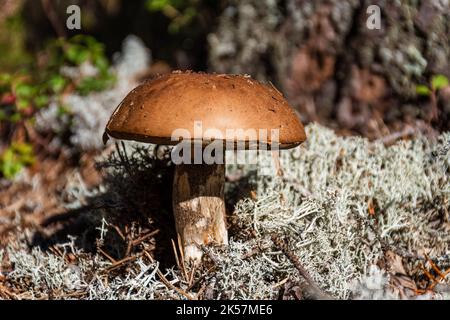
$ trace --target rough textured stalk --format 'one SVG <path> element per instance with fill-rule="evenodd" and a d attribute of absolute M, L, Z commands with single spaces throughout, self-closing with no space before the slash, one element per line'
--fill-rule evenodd
<path fill-rule="evenodd" d="M 228 244 L 228 239 L 225 216 L 224 188 L 225 178 L 225 165 L 217 164 L 212 165 L 198 164 L 184 165 L 176 165 L 175 172 L 173 190 L 173 208 L 176 225 L 176 229 L 181 239 L 186 260 L 200 260 L 202 255 L 200 246 L 209 243 L 224 244 Z"/>

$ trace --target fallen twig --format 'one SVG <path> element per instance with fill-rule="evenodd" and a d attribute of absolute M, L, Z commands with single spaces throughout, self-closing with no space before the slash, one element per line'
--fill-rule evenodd
<path fill-rule="evenodd" d="M 6 299 L 17 299 L 16 295 L 12 293 L 9 289 L 2 284 L 0 282 L 0 297 L 2 297 Z"/>
<path fill-rule="evenodd" d="M 307 271 L 302 265 L 299 260 L 298 257 L 291 252 L 284 241 L 279 238 L 276 234 L 272 234 L 272 240 L 275 245 L 284 253 L 289 260 L 299 272 L 302 277 L 306 280 L 306 284 L 301 284 L 302 290 L 305 297 L 314 300 L 329 300 L 334 299 L 332 296 L 325 292 L 321 289 L 319 287 L 312 278 Z"/>
<path fill-rule="evenodd" d="M 157 234 L 161 230 L 157 229 L 149 233 L 144 235 L 139 238 L 132 241 L 132 246 L 136 246 L 145 240 Z"/>
<path fill-rule="evenodd" d="M 183 290 L 182 289 L 175 286 L 171 283 L 170 282 L 158 268 L 156 271 L 161 280 L 166 286 L 167 287 L 174 290 L 180 294 L 184 296 L 189 300 L 195 300 L 193 297 Z M 154 260 L 151 256 L 147 251 L 143 251 L 145 256 L 152 262 L 154 262 Z"/>
<path fill-rule="evenodd" d="M 110 272 L 124 265 L 125 264 L 135 260 L 136 259 L 141 255 L 139 254 L 136 255 L 127 257 L 112 264 L 105 269 L 106 272 Z"/>
<path fill-rule="evenodd" d="M 189 291 L 202 281 L 206 276 L 216 268 L 216 266 L 212 266 L 214 267 L 209 268 L 206 272 L 197 279 L 190 284 L 187 289 Z M 198 293 L 197 294 L 198 296 Z"/>
<path fill-rule="evenodd" d="M 429 255 L 425 254 L 425 257 L 427 261 L 438 276 L 439 277 L 435 277 L 428 271 L 423 263 L 422 262 L 421 267 L 424 273 L 431 282 L 431 284 L 424 290 L 416 290 L 417 295 L 418 294 L 423 294 L 427 292 L 433 292 L 433 290 L 437 284 L 442 283 L 442 281 L 446 281 L 447 275 L 450 274 L 450 269 L 447 270 L 443 272 L 428 256 Z"/>
<path fill-rule="evenodd" d="M 399 131 L 393 132 L 376 140 L 376 141 L 381 142 L 386 146 L 389 146 L 393 144 L 398 140 L 406 138 L 415 135 L 417 132 L 417 130 L 411 126 L 406 126 L 403 130 Z"/>
<path fill-rule="evenodd" d="M 111 226 L 115 229 L 117 233 L 121 238 L 124 242 L 126 239 L 126 238 L 123 234 L 119 227 L 115 225 L 111 224 Z"/>
<path fill-rule="evenodd" d="M 97 247 L 97 250 L 109 260 L 114 264 L 115 263 L 117 263 L 117 261 L 109 255 L 103 250 L 99 247 Z"/>
<path fill-rule="evenodd" d="M 181 241 L 180 235 L 178 234 L 177 233 L 177 238 L 178 250 L 180 254 L 180 258 L 177 257 L 177 250 L 173 240 L 172 241 L 173 246 L 175 251 L 176 256 L 176 260 L 178 260 L 178 262 L 184 277 L 184 279 L 187 283 L 189 280 L 189 278 L 186 270 L 184 254 L 183 247 Z"/>
<path fill-rule="evenodd" d="M 195 263 L 192 267 L 191 273 L 189 278 L 188 285 L 189 286 L 191 286 L 194 280 L 194 277 L 196 268 L 196 264 Z"/>

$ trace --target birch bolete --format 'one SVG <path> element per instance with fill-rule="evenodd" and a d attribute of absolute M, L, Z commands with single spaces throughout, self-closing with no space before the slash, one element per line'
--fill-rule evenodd
<path fill-rule="evenodd" d="M 179 154 L 184 161 L 180 164 L 176 164 L 173 186 L 173 208 L 177 234 L 180 236 L 186 260 L 199 260 L 202 255 L 201 246 L 211 243 L 226 245 L 228 241 L 224 195 L 225 173 L 224 161 L 217 161 L 218 157 L 224 160 L 224 153 L 219 151 L 232 148 L 245 149 L 253 149 L 265 146 L 287 149 L 297 146 L 306 139 L 304 128 L 295 113 L 279 91 L 272 85 L 266 85 L 252 79 L 248 76 L 186 72 L 177 71 L 146 82 L 131 91 L 118 106 L 112 115 L 105 129 L 105 139 L 108 135 L 116 138 L 163 145 L 176 145 L 172 154 L 172 161 L 178 163 L 174 158 L 174 151 L 181 145 L 187 146 Z M 206 161 L 203 152 L 214 142 L 214 163 Z"/>

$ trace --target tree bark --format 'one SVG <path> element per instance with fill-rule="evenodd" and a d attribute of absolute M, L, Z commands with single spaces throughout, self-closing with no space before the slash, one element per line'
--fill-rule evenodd
<path fill-rule="evenodd" d="M 190 260 L 199 261 L 202 255 L 201 245 L 205 245 L 210 243 L 221 244 L 228 244 L 228 238 L 226 226 L 224 193 L 225 175 L 225 166 L 221 164 L 206 165 L 206 164 L 184 164 L 175 166 L 175 171 L 173 189 L 173 209 L 177 232 L 181 239 L 183 247 L 185 260 Z"/>
<path fill-rule="evenodd" d="M 356 131 L 370 137 L 378 137 L 386 134 L 382 121 L 396 127 L 398 120 L 407 121 L 414 118 L 427 119 L 431 108 L 430 100 L 421 98 L 416 94 L 416 84 L 428 84 L 431 76 L 442 73 L 450 78 L 450 9 L 445 1 L 325 0 L 279 0 L 267 2 L 256 0 L 228 0 L 228 8 L 220 17 L 217 29 L 208 37 L 210 47 L 209 58 L 210 70 L 223 73 L 248 73 L 261 80 L 270 80 L 285 93 L 292 105 L 297 108 L 304 122 L 330 120 L 333 125 L 336 119 L 339 127 Z M 450 98 L 441 94 L 438 101 L 440 116 L 433 124 L 442 131 L 450 129 L 450 108 Z M 380 10 L 380 29 L 374 29 L 367 26 L 370 15 L 367 8 L 377 6 Z"/>

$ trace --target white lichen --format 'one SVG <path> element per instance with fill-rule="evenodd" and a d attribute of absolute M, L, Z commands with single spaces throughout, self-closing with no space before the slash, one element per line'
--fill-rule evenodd
<path fill-rule="evenodd" d="M 281 152 L 280 164 L 283 173 L 280 177 L 269 154 L 262 154 L 258 159 L 258 167 L 265 168 L 260 172 L 253 166 L 227 164 L 227 176 L 234 182 L 227 185 L 228 192 L 243 180 L 248 180 L 256 192 L 256 197 L 240 199 L 237 203 L 232 216 L 233 228 L 228 248 L 205 248 L 207 257 L 211 258 L 216 267 L 204 277 L 209 297 L 219 299 L 276 299 L 285 282 L 294 283 L 301 280 L 299 272 L 270 239 L 272 233 L 288 240 L 290 249 L 321 288 L 338 298 L 383 299 L 397 298 L 397 294 L 389 289 L 389 271 L 374 267 L 384 256 L 386 249 L 416 257 L 406 269 L 412 272 L 414 263 L 426 253 L 440 265 L 448 264 L 450 255 L 450 236 L 448 232 L 448 213 L 450 193 L 449 151 L 446 146 L 450 138 L 450 133 L 444 133 L 433 143 L 420 135 L 409 141 L 402 141 L 390 147 L 358 137 L 339 137 L 327 128 L 313 124 L 306 127 L 308 139 L 301 147 Z M 86 299 L 185 299 L 155 276 L 158 263 L 138 258 L 114 277 L 105 278 L 99 271 L 112 263 L 99 254 L 85 253 L 71 242 L 60 246 L 62 257 L 35 247 L 30 248 L 25 238 L 0 250 L 0 258 L 6 255 L 13 270 L 6 273 L 7 280 L 29 289 L 24 294 L 31 298 L 53 295 L 63 299 L 69 292 L 88 291 Z M 97 190 L 96 196 L 102 195 L 101 201 L 108 203 L 107 209 L 91 209 L 93 228 L 107 229 L 109 222 L 108 211 L 127 206 L 128 197 L 120 197 L 114 188 L 119 188 L 130 172 L 119 170 L 121 164 L 117 162 L 112 171 L 118 177 Z M 152 171 L 154 167 L 144 160 L 148 153 L 134 153 L 127 149 L 130 167 L 126 170 Z M 87 190 L 74 182 L 68 193 L 78 207 L 85 201 Z M 188 285 L 180 279 L 181 271 L 176 269 L 162 270 L 173 284 L 186 289 Z M 63 257 L 71 252 L 79 258 L 70 263 Z M 441 297 L 449 296 L 443 283 L 439 287 Z M 134 182 L 133 197 L 141 187 Z M 418 298 L 435 298 L 439 295 L 425 295 Z M 20 211 L 16 223 L 20 224 Z M 142 196 L 148 197 L 148 192 L 143 192 Z"/>

